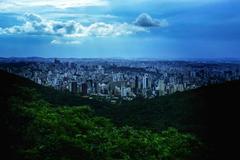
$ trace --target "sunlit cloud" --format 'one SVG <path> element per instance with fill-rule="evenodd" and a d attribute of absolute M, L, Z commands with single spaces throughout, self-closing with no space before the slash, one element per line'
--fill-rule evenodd
<path fill-rule="evenodd" d="M 62 9 L 74 7 L 81 7 L 98 6 L 106 6 L 109 4 L 108 1 L 104 0 L 42 0 L 38 1 L 34 0 L 0 0 L 0 10 L 4 10 L 21 9 L 35 7 L 53 7 Z"/>
<path fill-rule="evenodd" d="M 111 24 L 102 22 L 99 22 L 93 23 L 87 26 L 83 25 L 80 23 L 72 20 L 68 21 L 57 21 L 45 19 L 35 14 L 25 14 L 23 18 L 23 20 L 26 22 L 21 25 L 17 25 L 10 27 L 4 28 L 0 28 L 0 36 L 1 34 L 10 35 L 20 34 L 37 35 L 44 35 L 53 36 L 78 38 L 85 37 L 105 37 L 122 36 L 134 34 L 138 32 L 148 32 L 145 28 L 126 23 L 115 23 Z"/>
<path fill-rule="evenodd" d="M 63 45 L 61 44 L 68 45 L 77 45 L 82 44 L 83 41 L 79 40 L 70 40 L 60 39 L 62 40 L 58 39 L 55 39 L 51 41 L 51 44 L 54 45 Z"/>

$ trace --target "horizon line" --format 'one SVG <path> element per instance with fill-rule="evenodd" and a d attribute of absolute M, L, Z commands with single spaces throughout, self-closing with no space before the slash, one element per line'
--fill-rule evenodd
<path fill-rule="evenodd" d="M 32 56 L 18 56 L 20 57 L 15 56 L 3 57 L 0 56 L 0 59 L 34 59 L 34 58 L 37 59 L 77 59 L 97 59 L 102 60 L 106 59 L 119 60 L 136 60 L 159 61 L 196 61 L 200 60 L 209 61 L 217 61 L 221 60 L 221 61 L 225 60 L 236 61 L 240 61 L 240 56 L 239 58 L 233 57 L 218 57 L 198 58 L 192 58 L 194 57 L 186 58 L 179 58 L 181 57 L 175 58 L 156 58 L 150 57 L 152 58 L 142 57 L 131 58 L 117 57 L 82 57 L 50 57 Z"/>

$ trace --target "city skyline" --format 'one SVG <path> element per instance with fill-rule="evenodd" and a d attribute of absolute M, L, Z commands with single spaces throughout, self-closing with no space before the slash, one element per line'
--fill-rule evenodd
<path fill-rule="evenodd" d="M 0 0 L 0 57 L 43 57 L 47 58 L 51 57 L 62 58 L 121 58 L 132 59 L 136 58 L 177 59 L 205 59 L 240 58 L 240 38 L 237 36 L 240 35 L 240 18 L 239 7 L 240 2 L 236 0 L 205 0 L 201 1 L 187 0 L 163 0 L 159 1 L 147 0 L 134 0 L 130 2 L 117 0 L 73 0 L 69 1 L 63 0 L 42 0 L 40 3 L 33 0 Z"/>
<path fill-rule="evenodd" d="M 66 91 L 83 96 L 86 98 L 103 98 L 112 102 L 115 103 L 119 100 L 132 100 L 137 97 L 152 98 L 156 97 L 194 89 L 212 84 L 221 83 L 229 81 L 239 80 L 240 74 L 240 66 L 239 62 L 235 63 L 234 62 L 218 61 L 153 61 L 122 60 L 114 59 L 53 59 L 40 59 L 36 58 L 18 59 L 0 59 L 0 69 L 29 79 L 40 85 L 46 86 L 50 86 L 57 90 Z"/>

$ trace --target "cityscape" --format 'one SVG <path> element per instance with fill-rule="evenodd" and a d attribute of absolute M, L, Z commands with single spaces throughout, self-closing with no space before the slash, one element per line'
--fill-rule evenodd
<path fill-rule="evenodd" d="M 62 0 L 0 0 L 0 121 L 2 129 L 1 153 L 2 159 L 13 160 L 218 160 L 222 159 L 231 160 L 239 156 L 238 141 L 240 134 L 237 129 L 239 125 L 240 75 L 240 0 Z"/>
<path fill-rule="evenodd" d="M 49 86 L 62 91 L 68 91 L 74 94 L 78 94 L 91 99 L 94 97 L 103 98 L 115 104 L 119 99 L 130 100 L 140 96 L 146 98 L 153 98 L 159 96 L 167 95 L 197 88 L 211 84 L 222 83 L 226 81 L 240 80 L 240 64 L 232 62 L 227 63 L 215 61 L 163 61 L 141 60 L 113 59 L 53 59 L 44 59 L 31 61 L 30 58 L 26 61 L 11 61 L 9 59 L 1 61 L 0 68 L 9 72 L 29 79 L 43 86 Z"/>

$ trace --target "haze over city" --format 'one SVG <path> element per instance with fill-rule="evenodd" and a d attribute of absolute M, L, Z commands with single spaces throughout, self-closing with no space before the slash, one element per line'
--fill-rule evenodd
<path fill-rule="evenodd" d="M 64 57 L 87 58 L 107 58 L 111 57 L 128 58 L 155 58 L 166 59 L 203 58 L 240 58 L 240 39 L 238 35 L 240 35 L 240 2 L 237 0 L 204 0 L 200 1 L 192 0 L 135 0 L 129 1 L 111 0 L 42 0 L 38 2 L 34 0 L 0 0 L 0 57 Z"/>

